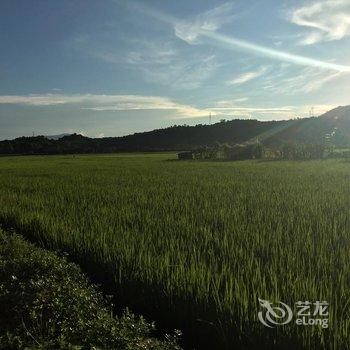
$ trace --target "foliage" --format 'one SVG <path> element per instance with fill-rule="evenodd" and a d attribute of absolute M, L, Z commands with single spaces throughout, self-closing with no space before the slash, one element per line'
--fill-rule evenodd
<path fill-rule="evenodd" d="M 266 148 L 263 143 L 257 141 L 244 144 L 238 144 L 231 146 L 228 144 L 221 144 L 217 143 L 214 147 L 207 147 L 198 149 L 192 152 L 182 152 L 178 154 L 179 160 L 190 159 L 209 159 L 213 160 L 216 159 L 237 160 L 260 159 L 273 159 L 296 160 L 302 160 L 321 159 L 326 156 L 326 148 L 325 144 L 301 143 L 284 143 L 278 148 Z M 344 153 L 337 153 L 338 157 L 342 156 Z M 334 156 L 334 152 L 329 152 L 328 156 L 333 153 Z"/>
<path fill-rule="evenodd" d="M 0 220 L 5 227 L 13 227 L 30 239 L 48 248 L 68 252 L 70 259 L 76 260 L 92 278 L 117 295 L 116 304 L 127 305 L 134 311 L 157 321 L 158 327 L 184 329 L 184 339 L 197 349 L 346 349 L 350 343 L 350 324 L 349 253 L 350 249 L 349 184 L 350 163 L 335 159 L 301 162 L 284 161 L 200 162 L 169 162 L 170 154 L 124 154 L 94 156 L 0 157 Z M 259 323 L 257 315 L 260 310 L 258 298 L 284 302 L 291 305 L 300 300 L 327 300 L 330 304 L 330 329 L 291 325 L 270 330 Z"/>
<path fill-rule="evenodd" d="M 178 156 L 179 160 L 189 160 L 193 159 L 193 152 L 181 152 L 177 154 L 179 155 Z"/>
<path fill-rule="evenodd" d="M 265 148 L 263 144 L 259 142 L 253 142 L 255 143 L 251 143 L 244 145 L 236 145 L 230 148 L 226 147 L 225 151 L 225 155 L 227 159 L 232 160 L 236 160 L 257 159 L 262 159 L 264 156 L 264 148 Z"/>
<path fill-rule="evenodd" d="M 20 349 L 24 348 L 41 349 L 126 349 L 134 350 L 139 349 L 180 350 L 174 338 L 162 343 L 149 337 L 155 325 L 147 323 L 142 317 L 136 317 L 127 310 L 118 318 L 112 315 L 110 307 L 99 292 L 89 282 L 76 265 L 67 262 L 65 258 L 35 247 L 14 234 L 6 234 L 0 230 L 0 349 Z"/>
<path fill-rule="evenodd" d="M 223 144 L 217 143 L 212 147 L 203 147 L 198 149 L 194 151 L 182 152 L 178 153 L 178 160 L 197 159 L 205 159 L 209 160 L 218 159 L 234 160 L 257 159 L 262 159 L 264 156 L 265 148 L 263 144 L 259 142 L 254 143 L 250 143 L 243 145 L 237 145 L 231 146 L 227 143 Z"/>
<path fill-rule="evenodd" d="M 324 158 L 326 153 L 326 148 L 324 144 L 320 143 L 321 144 L 303 143 L 284 143 L 281 148 L 280 153 L 282 159 L 291 160 L 301 160 L 320 159 Z"/>

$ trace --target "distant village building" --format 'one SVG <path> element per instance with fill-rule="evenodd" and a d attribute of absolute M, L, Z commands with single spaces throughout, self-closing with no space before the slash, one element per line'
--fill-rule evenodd
<path fill-rule="evenodd" d="M 193 152 L 182 152 L 178 153 L 178 159 L 181 160 L 189 160 L 194 159 L 194 155 Z"/>

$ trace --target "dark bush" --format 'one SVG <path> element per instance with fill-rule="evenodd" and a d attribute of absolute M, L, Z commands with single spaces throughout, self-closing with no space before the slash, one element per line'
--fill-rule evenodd
<path fill-rule="evenodd" d="M 257 143 L 253 143 L 241 145 L 235 145 L 230 148 L 225 147 L 226 158 L 230 160 L 237 160 L 256 159 L 260 159 L 264 157 L 264 145 L 258 142 Z"/>
<path fill-rule="evenodd" d="M 322 159 L 325 155 L 326 148 L 324 144 L 320 143 L 284 143 L 281 148 L 281 158 L 288 160 L 303 160 L 318 159 Z"/>
<path fill-rule="evenodd" d="M 179 153 L 178 154 L 178 159 L 181 160 L 188 160 L 193 159 L 193 152 L 181 152 Z"/>
<path fill-rule="evenodd" d="M 178 350 L 177 335 L 167 337 L 163 342 L 149 336 L 155 325 L 147 323 L 142 317 L 137 317 L 127 310 L 119 317 L 114 316 L 106 300 L 88 280 L 77 265 L 70 263 L 64 258 L 29 244 L 18 235 L 5 233 L 0 230 L 0 349 L 107 349 L 134 350 L 138 349 L 167 350 Z"/>

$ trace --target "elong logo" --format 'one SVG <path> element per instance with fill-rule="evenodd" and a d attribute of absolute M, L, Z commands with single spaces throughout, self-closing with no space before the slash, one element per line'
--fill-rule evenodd
<path fill-rule="evenodd" d="M 329 316 L 328 307 L 329 305 L 327 301 L 317 301 L 313 302 L 307 301 L 299 301 L 295 303 L 297 310 L 295 320 L 295 324 L 299 326 L 301 325 L 308 326 L 315 326 L 319 325 L 323 328 L 328 328 L 328 314 Z M 263 309 L 263 311 L 258 312 L 258 320 L 265 326 L 271 328 L 278 326 L 285 325 L 291 322 L 294 315 L 291 307 L 285 303 L 280 301 L 276 306 L 270 301 L 258 298 L 260 305 Z"/>

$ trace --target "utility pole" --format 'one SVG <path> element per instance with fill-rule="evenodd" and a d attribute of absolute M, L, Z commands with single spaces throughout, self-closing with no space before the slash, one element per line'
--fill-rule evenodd
<path fill-rule="evenodd" d="M 209 118 L 209 125 L 211 125 L 212 120 L 212 116 L 210 111 Z"/>
<path fill-rule="evenodd" d="M 314 117 L 314 107 L 311 107 L 310 112 L 309 110 L 309 115 L 310 117 Z"/>

